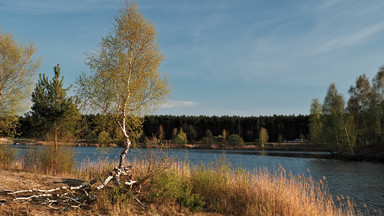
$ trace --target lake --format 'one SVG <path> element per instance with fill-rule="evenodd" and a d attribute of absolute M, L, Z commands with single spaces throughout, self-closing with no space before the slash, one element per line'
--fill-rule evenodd
<path fill-rule="evenodd" d="M 320 180 L 324 175 L 328 181 L 329 191 L 334 195 L 341 195 L 348 196 L 361 207 L 364 203 L 371 209 L 379 209 L 384 210 L 384 164 L 367 162 L 358 162 L 310 158 L 275 156 L 278 153 L 291 153 L 293 152 L 275 151 L 234 150 L 223 150 L 173 149 L 168 152 L 183 161 L 188 161 L 194 164 L 207 163 L 214 162 L 223 157 L 232 164 L 234 168 L 238 167 L 245 168 L 251 171 L 265 168 L 273 171 L 278 169 L 280 164 L 287 172 L 291 172 L 295 175 L 299 175 L 312 176 L 314 180 Z M 76 161 L 81 162 L 88 159 L 97 161 L 100 155 L 97 147 L 74 147 L 77 154 Z M 103 156 L 118 160 L 123 148 L 110 148 L 108 152 Z M 19 150 L 19 155 L 32 148 L 41 148 L 38 146 L 12 145 Z M 127 159 L 140 156 L 137 149 L 132 149 L 127 156 Z M 302 153 L 306 155 L 311 154 L 326 154 L 328 153 L 306 152 Z M 145 149 L 140 149 L 140 151 L 148 151 Z"/>

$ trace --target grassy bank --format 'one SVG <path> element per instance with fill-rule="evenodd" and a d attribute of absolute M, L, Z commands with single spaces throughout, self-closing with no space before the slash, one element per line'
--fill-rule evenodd
<path fill-rule="evenodd" d="M 186 162 L 182 163 L 175 163 L 173 159 L 165 157 L 161 151 L 154 151 L 149 154 L 133 160 L 132 165 L 136 180 L 143 182 L 140 188 L 131 188 L 123 186 L 117 187 L 112 185 L 101 191 L 91 188 L 90 192 L 97 197 L 81 209 L 73 209 L 67 208 L 64 213 L 70 215 L 82 214 L 87 215 L 119 215 L 123 214 L 136 215 L 188 215 L 192 214 L 201 215 L 362 215 L 347 198 L 341 197 L 332 198 L 328 191 L 325 178 L 319 181 L 314 181 L 311 177 L 297 176 L 288 173 L 281 167 L 273 172 L 264 169 L 256 170 L 252 172 L 238 168 L 233 168 L 230 163 L 225 160 L 219 160 L 214 163 L 196 166 Z M 113 161 L 103 160 L 98 162 L 86 161 L 81 164 L 80 168 L 76 170 L 60 169 L 51 168 L 60 164 L 46 165 L 30 160 L 28 166 L 24 166 L 25 162 L 12 160 L 13 165 L 7 165 L 2 168 L 13 171 L 28 170 L 33 172 L 40 177 L 41 173 L 56 174 L 68 178 L 80 179 L 86 181 L 95 179 L 101 182 L 108 174 L 115 165 Z M 11 215 L 15 205 L 9 202 L 0 210 Z M 139 205 L 135 198 L 141 200 L 149 208 L 144 208 Z M 48 169 L 39 169 L 38 166 L 46 166 Z M 18 204 L 18 209 L 23 213 L 22 207 Z M 52 209 L 47 208 L 50 213 L 52 213 Z M 27 185 L 19 185 L 25 188 Z M 42 208 L 40 205 L 34 208 Z M 140 193 L 135 192 L 140 189 Z"/>

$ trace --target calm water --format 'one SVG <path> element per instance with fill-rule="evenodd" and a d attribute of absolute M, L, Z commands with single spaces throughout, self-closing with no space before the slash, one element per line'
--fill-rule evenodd
<path fill-rule="evenodd" d="M 360 206 L 367 204 L 370 209 L 379 209 L 384 210 L 384 164 L 380 164 L 365 162 L 355 162 L 321 159 L 275 156 L 269 156 L 267 151 L 235 150 L 196 150 L 174 149 L 169 152 L 184 161 L 189 161 L 195 164 L 206 163 L 212 162 L 224 157 L 235 167 L 247 168 L 249 170 L 256 170 L 260 168 L 266 168 L 272 171 L 278 170 L 279 164 L 288 172 L 290 171 L 295 175 L 300 175 L 311 176 L 316 180 L 320 180 L 324 175 L 327 179 L 330 192 L 334 195 L 341 195 L 348 196 Z M 95 147 L 74 147 L 77 154 L 76 160 L 79 162 L 86 160 L 97 160 L 100 156 L 100 151 Z M 121 148 L 112 148 L 104 155 L 117 160 L 122 150 Z M 19 150 L 19 155 L 31 148 L 42 148 L 35 146 L 16 145 Z M 138 151 L 134 149 L 127 155 L 127 158 L 139 157 Z M 146 149 L 142 149 L 139 151 L 146 151 Z M 307 171 L 310 170 L 310 175 Z"/>

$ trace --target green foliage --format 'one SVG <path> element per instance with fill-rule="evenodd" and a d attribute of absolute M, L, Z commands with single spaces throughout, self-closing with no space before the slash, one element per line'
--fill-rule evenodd
<path fill-rule="evenodd" d="M 190 125 L 187 128 L 186 126 L 186 131 L 185 129 L 187 135 L 187 139 L 190 141 L 195 141 L 197 139 L 198 135 L 197 131 L 195 130 L 194 126 Z"/>
<path fill-rule="evenodd" d="M 328 147 L 332 151 L 339 151 L 353 155 L 356 149 L 355 148 L 356 144 L 354 139 L 356 131 L 354 129 L 352 117 L 349 114 L 345 113 L 345 102 L 343 96 L 339 94 L 336 88 L 335 84 L 331 84 L 328 90 L 328 92 L 324 100 L 323 109 L 324 116 L 323 117 L 324 133 L 322 134 Z"/>
<path fill-rule="evenodd" d="M 189 185 L 185 186 L 184 186 L 183 190 L 180 196 L 177 200 L 177 202 L 181 205 L 179 206 L 184 206 L 188 208 L 194 212 L 199 211 L 201 211 L 205 205 L 205 202 L 203 198 L 198 194 L 196 194 L 192 193 L 192 187 Z"/>
<path fill-rule="evenodd" d="M 213 136 L 211 130 L 208 129 L 208 131 L 207 129 L 205 135 L 202 139 L 202 143 L 205 144 L 212 144 L 213 142 Z"/>
<path fill-rule="evenodd" d="M 16 160 L 18 151 L 17 150 L 16 148 L 11 148 L 11 146 L 6 144 L 0 144 L 0 166 L 4 167 L 8 167 Z"/>
<path fill-rule="evenodd" d="M 177 203 L 181 206 L 186 207 L 193 211 L 199 211 L 204 207 L 205 203 L 204 199 L 198 194 L 193 193 L 191 184 L 186 180 L 186 178 L 175 170 L 164 170 L 164 171 L 155 176 L 151 180 L 151 197 L 158 203 L 164 204 L 169 203 Z"/>
<path fill-rule="evenodd" d="M 40 65 L 41 59 L 34 57 L 37 49 L 32 43 L 28 44 L 20 43 L 13 38 L 12 34 L 4 33 L 0 32 L 0 61 L 1 59 L 0 68 L 0 117 L 9 116 L 15 116 L 26 110 L 26 101 L 29 100 L 32 85 L 33 85 L 36 72 Z M 8 126 L 14 126 L 13 124 Z M 6 128 L 2 130 L 8 130 Z"/>
<path fill-rule="evenodd" d="M 176 144 L 181 144 L 179 145 L 187 144 L 188 142 L 186 132 L 185 134 L 183 130 L 181 127 L 178 133 L 174 139 L 173 142 Z"/>
<path fill-rule="evenodd" d="M 283 138 L 281 134 L 280 135 L 279 133 L 278 138 L 277 140 L 278 144 L 282 144 L 283 140 Z"/>
<path fill-rule="evenodd" d="M 224 137 L 220 135 L 216 136 L 213 137 L 214 142 L 222 143 L 226 141 Z"/>
<path fill-rule="evenodd" d="M 293 140 L 300 137 L 300 133 L 307 137 L 308 135 L 308 123 L 309 115 L 287 116 L 280 115 L 268 116 L 251 116 L 247 117 L 235 116 L 183 116 L 161 115 L 150 115 L 145 117 L 143 125 L 143 131 L 150 139 L 153 134 L 158 134 L 158 130 L 160 125 L 163 127 L 165 140 L 172 140 L 173 134 L 173 129 L 182 127 L 187 136 L 189 142 L 197 141 L 200 140 L 202 144 L 209 144 L 213 143 L 213 135 L 217 136 L 220 135 L 227 140 L 230 134 L 238 134 L 243 138 L 245 142 L 253 142 L 260 137 L 258 137 L 260 128 L 263 127 L 267 129 L 269 136 L 269 142 L 278 142 L 278 135 L 281 134 L 285 140 Z M 194 139 L 190 139 L 190 130 L 187 129 L 191 126 L 196 132 L 198 136 Z M 210 130 L 210 134 L 207 137 L 207 130 Z"/>
<path fill-rule="evenodd" d="M 163 203 L 172 202 L 176 202 L 181 196 L 183 192 L 183 178 L 174 171 L 172 170 L 164 170 L 166 171 L 160 173 L 151 179 L 151 193 L 152 193 L 151 197 L 158 202 Z"/>
<path fill-rule="evenodd" d="M 113 188 L 113 190 L 111 194 L 109 195 L 110 197 L 111 202 L 114 204 L 121 204 L 125 205 L 129 204 L 130 201 L 133 200 L 134 196 L 132 189 L 128 187 L 125 185 L 120 185 L 119 187 Z"/>
<path fill-rule="evenodd" d="M 244 145 L 244 141 L 243 140 L 240 136 L 236 134 L 233 134 L 229 136 L 228 139 L 228 143 L 231 145 Z"/>
<path fill-rule="evenodd" d="M 169 93 L 170 89 L 167 78 L 163 78 L 159 72 L 159 68 L 164 56 L 157 43 L 155 28 L 154 24 L 150 22 L 146 19 L 138 8 L 137 4 L 126 1 L 125 7 L 121 8 L 119 16 L 115 17 L 115 22 L 112 30 L 108 35 L 102 38 L 97 50 L 87 56 L 87 64 L 90 69 L 91 75 L 82 74 L 76 81 L 77 85 L 76 93 L 82 100 L 82 106 L 91 109 L 95 112 L 100 112 L 112 115 L 115 119 L 114 123 L 119 126 L 124 136 L 124 145 L 128 150 L 131 143 L 135 143 L 141 137 L 141 131 L 142 121 L 140 117 L 150 113 L 156 109 L 166 98 Z"/>
<path fill-rule="evenodd" d="M 64 89 L 63 86 L 63 81 L 64 77 L 60 78 L 60 67 L 58 65 L 54 67 L 54 77 L 50 82 L 45 74 L 41 75 L 34 91 L 32 95 L 32 101 L 33 103 L 31 115 L 32 119 L 32 126 L 36 131 L 35 135 L 41 138 L 45 137 L 54 141 L 56 147 L 58 139 L 66 139 L 76 137 L 79 121 L 81 120 L 81 116 L 72 97 L 67 97 L 66 93 L 71 87 Z"/>
<path fill-rule="evenodd" d="M 309 121 L 309 128 L 310 138 L 311 142 L 316 143 L 320 143 L 324 142 L 323 131 L 322 112 L 322 106 L 318 100 L 319 99 L 314 99 L 311 105 Z"/>
<path fill-rule="evenodd" d="M 17 136 L 17 129 L 20 125 L 19 122 L 19 118 L 16 116 L 10 116 L 2 115 L 4 116 L 0 116 L 0 137 L 14 137 L 16 134 Z"/>
<path fill-rule="evenodd" d="M 112 140 L 110 137 L 109 133 L 105 131 L 102 131 L 98 136 L 98 143 L 104 146 L 104 145 L 108 145 Z"/>

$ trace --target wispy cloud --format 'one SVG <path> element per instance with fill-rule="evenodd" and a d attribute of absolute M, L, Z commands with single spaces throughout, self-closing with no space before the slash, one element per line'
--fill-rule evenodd
<path fill-rule="evenodd" d="M 46 0 L 36 0 L 32 1 L 24 0 L 6 0 L 0 4 L 1 6 L 0 11 L 14 11 L 31 14 L 42 14 L 40 13 L 48 14 L 53 13 L 51 14 L 74 12 L 79 12 L 95 10 L 100 9 L 100 10 L 111 9 L 116 9 L 116 6 L 118 6 L 120 1 L 112 0 L 113 1 L 105 0 L 87 0 L 79 1 L 67 0 L 69 1 L 53 0 L 48 1 Z"/>
<path fill-rule="evenodd" d="M 314 54 L 317 54 L 325 52 L 347 46 L 352 46 L 362 42 L 366 40 L 371 36 L 383 30 L 384 30 L 384 23 L 380 23 L 375 25 L 365 28 L 354 33 L 337 37 L 327 42 L 322 45 L 317 49 L 314 52 Z"/>
<path fill-rule="evenodd" d="M 162 104 L 160 108 L 175 108 L 188 107 L 192 107 L 197 105 L 197 103 L 192 101 L 180 101 L 170 100 L 166 102 L 167 103 Z"/>

